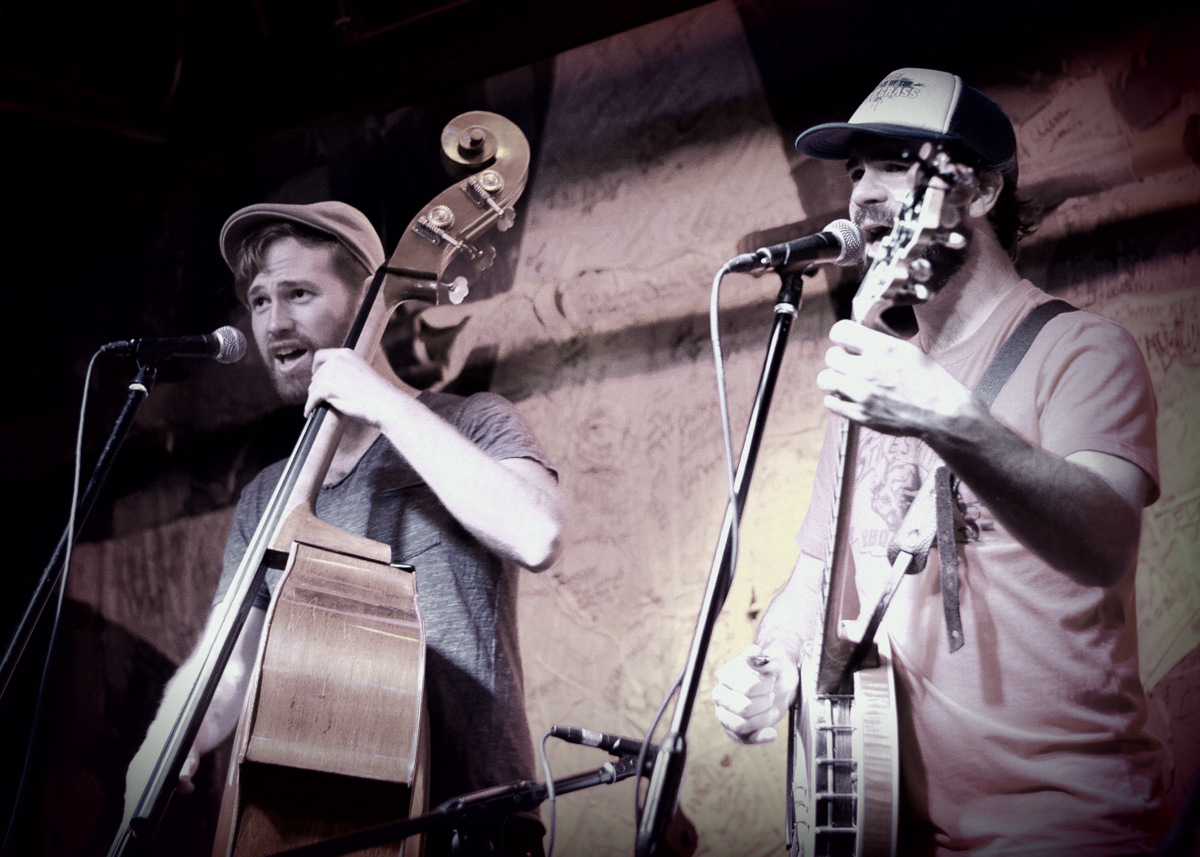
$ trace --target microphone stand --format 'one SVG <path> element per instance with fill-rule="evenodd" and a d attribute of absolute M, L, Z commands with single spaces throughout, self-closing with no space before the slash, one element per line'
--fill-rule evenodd
<path fill-rule="evenodd" d="M 78 499 L 74 534 L 65 528 L 50 559 L 39 580 L 0 662 L 0 698 L 4 694 L 21 656 L 49 598 L 65 572 L 64 564 L 69 545 L 77 536 L 93 506 L 102 485 L 143 401 L 147 397 L 157 375 L 158 367 L 150 363 L 139 363 L 137 373 L 129 385 L 129 394 L 95 465 L 83 495 Z"/>
<path fill-rule="evenodd" d="M 777 270 L 783 283 L 775 305 L 775 320 L 734 483 L 734 496 L 727 510 L 715 555 L 669 732 L 661 742 L 655 759 L 637 834 L 636 857 L 662 857 L 667 854 L 666 835 L 676 813 L 686 756 L 686 734 L 699 685 L 702 667 L 715 624 L 732 582 L 732 533 L 735 519 L 732 504 L 736 503 L 738 521 L 743 510 L 791 324 L 798 312 L 802 294 L 801 273 Z"/>
<path fill-rule="evenodd" d="M 459 826 L 464 821 L 490 817 L 495 818 L 534 809 L 549 797 L 549 786 L 528 780 L 520 780 L 449 799 L 431 811 L 414 817 L 383 823 L 307 845 L 276 852 L 269 857 L 333 857 L 400 840 L 439 828 Z M 633 752 L 592 771 L 553 781 L 555 795 L 560 795 L 625 779 L 636 774 L 638 755 Z"/>

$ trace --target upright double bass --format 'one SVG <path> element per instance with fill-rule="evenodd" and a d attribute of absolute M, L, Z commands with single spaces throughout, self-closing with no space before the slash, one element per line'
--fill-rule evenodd
<path fill-rule="evenodd" d="M 129 804 L 108 857 L 153 853 L 153 840 L 182 766 L 268 568 L 286 569 L 268 613 L 250 690 L 237 733 L 214 853 L 245 855 L 268 853 L 314 842 L 375 821 L 391 820 L 422 811 L 426 760 L 423 692 L 424 636 L 412 567 L 393 565 L 390 546 L 335 528 L 315 516 L 315 500 L 341 438 L 342 416 L 322 405 L 309 416 L 223 602 L 218 606 L 196 651 L 200 666 L 185 692 L 165 701 L 159 718 L 170 725 L 161 738 L 138 798 Z M 460 302 L 465 295 L 465 278 L 443 282 L 449 263 L 461 256 L 485 268 L 495 253 L 473 243 L 492 226 L 507 230 L 514 218 L 512 204 L 524 190 L 530 161 L 527 139 L 514 123 L 496 114 L 476 110 L 456 116 L 441 132 L 442 161 L 457 180 L 432 200 L 410 222 L 389 260 L 375 272 L 344 345 L 371 361 L 391 315 L 403 301 Z"/>

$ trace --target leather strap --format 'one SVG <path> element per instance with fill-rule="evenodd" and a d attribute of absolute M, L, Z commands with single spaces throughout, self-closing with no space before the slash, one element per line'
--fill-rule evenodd
<path fill-rule="evenodd" d="M 946 465 L 938 465 L 931 477 L 935 482 L 936 522 L 936 537 L 939 558 L 940 584 L 950 652 L 957 651 L 964 643 L 959 601 L 959 580 L 957 560 L 957 547 L 954 523 L 953 495 L 956 489 L 957 479 Z"/>
<path fill-rule="evenodd" d="M 946 619 L 949 649 L 952 653 L 962 647 L 964 640 L 959 603 L 959 579 L 957 557 L 957 544 L 954 529 L 954 497 L 959 479 L 943 464 L 935 470 L 937 509 L 937 537 L 943 610 Z M 1004 386 L 1046 323 L 1059 314 L 1077 309 L 1065 301 L 1056 299 L 1039 306 L 1029 313 L 999 348 L 975 388 L 975 393 L 989 409 Z"/>
<path fill-rule="evenodd" d="M 1063 300 L 1055 299 L 1037 307 L 1028 314 L 1000 347 L 977 384 L 974 391 L 989 409 L 1005 384 L 1045 324 L 1053 318 L 1065 312 L 1074 311 L 1075 307 Z"/>
<path fill-rule="evenodd" d="M 940 584 L 950 652 L 957 651 L 964 643 L 959 601 L 959 581 L 956 537 L 954 523 L 954 499 L 959 479 L 944 464 L 938 466 L 928 478 L 934 481 L 932 493 L 935 501 L 935 528 L 940 568 Z M 1056 299 L 1039 306 L 1029 313 L 1000 347 L 973 391 L 989 409 L 1005 384 L 1045 324 L 1061 313 L 1076 310 L 1070 303 Z M 913 571 L 919 571 L 924 564 L 923 556 Z M 894 551 L 889 547 L 889 559 Z M 921 493 L 926 493 L 927 485 Z"/>

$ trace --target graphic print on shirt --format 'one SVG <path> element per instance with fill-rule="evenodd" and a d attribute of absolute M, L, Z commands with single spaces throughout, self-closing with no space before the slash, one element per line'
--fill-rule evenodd
<path fill-rule="evenodd" d="M 889 544 L 925 480 L 939 460 L 925 444 L 912 437 L 893 437 L 872 432 L 863 432 L 860 437 L 855 483 L 856 500 L 852 538 L 855 551 L 875 557 L 886 557 Z M 963 544 L 980 541 L 982 532 L 993 529 L 993 523 L 984 517 L 985 510 L 973 494 L 959 485 L 954 494 L 955 532 L 958 543 Z"/>

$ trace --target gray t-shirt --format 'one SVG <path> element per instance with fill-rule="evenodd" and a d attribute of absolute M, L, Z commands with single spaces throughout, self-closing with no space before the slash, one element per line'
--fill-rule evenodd
<path fill-rule="evenodd" d="M 533 747 L 526 718 L 516 610 L 519 569 L 485 549 L 454 518 L 385 437 L 380 436 L 344 480 L 321 489 L 316 504 L 317 516 L 342 529 L 392 546 L 392 561 L 414 565 L 420 605 L 426 627 L 426 698 L 430 715 L 431 751 L 430 799 L 433 806 L 448 798 L 490 786 L 534 777 Z M 528 425 L 513 406 L 497 394 L 481 393 L 466 397 L 424 391 L 418 399 L 495 459 L 529 458 L 554 471 Z M 263 470 L 242 492 L 226 547 L 223 570 L 214 603 L 223 599 L 285 465 L 279 462 Z M 255 606 L 267 606 L 283 572 L 270 569 Z"/>

